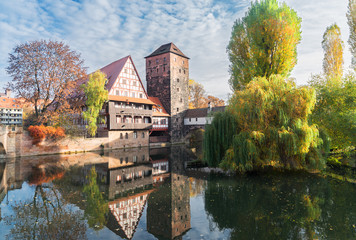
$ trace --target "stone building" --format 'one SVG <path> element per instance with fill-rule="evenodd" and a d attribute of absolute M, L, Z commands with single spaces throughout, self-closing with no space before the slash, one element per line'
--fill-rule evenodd
<path fill-rule="evenodd" d="M 171 138 L 171 142 L 178 142 L 182 140 L 183 136 L 182 132 L 183 126 L 183 119 L 184 113 L 188 108 L 188 98 L 189 92 L 188 88 L 189 76 L 189 58 L 182 53 L 172 42 L 161 46 L 156 50 L 145 58 L 146 60 L 146 70 L 147 92 L 149 96 L 159 98 L 170 117 L 169 122 L 169 131 Z"/>

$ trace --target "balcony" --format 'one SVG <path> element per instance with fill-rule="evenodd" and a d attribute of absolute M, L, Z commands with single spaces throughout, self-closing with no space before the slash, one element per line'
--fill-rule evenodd
<path fill-rule="evenodd" d="M 111 123 L 110 126 L 110 130 L 126 130 L 143 129 L 151 129 L 152 125 L 152 123 Z"/>
<path fill-rule="evenodd" d="M 157 131 L 164 131 L 168 130 L 168 124 L 153 124 L 152 126 L 152 130 Z"/>

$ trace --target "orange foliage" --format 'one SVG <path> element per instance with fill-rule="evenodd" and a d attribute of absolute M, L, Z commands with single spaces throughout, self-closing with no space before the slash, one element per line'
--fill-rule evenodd
<path fill-rule="evenodd" d="M 33 171 L 32 175 L 30 176 L 29 183 L 31 185 L 41 185 L 41 184 L 50 182 L 56 179 L 61 179 L 64 175 L 65 172 L 63 171 L 58 170 L 53 173 L 47 173 L 41 169 L 35 168 Z"/>
<path fill-rule="evenodd" d="M 55 128 L 56 127 L 48 126 L 41 125 L 39 126 L 30 126 L 28 129 L 30 135 L 33 139 L 33 144 L 37 144 L 39 143 L 46 138 L 49 139 L 47 138 L 54 140 L 59 139 L 65 137 L 65 132 L 63 128 L 59 127 Z"/>

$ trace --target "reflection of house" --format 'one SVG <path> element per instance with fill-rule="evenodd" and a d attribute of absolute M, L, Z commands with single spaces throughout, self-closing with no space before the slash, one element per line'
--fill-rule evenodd
<path fill-rule="evenodd" d="M 122 198 L 112 201 L 108 203 L 109 207 L 109 217 L 107 227 L 116 234 L 125 239 L 132 239 L 136 229 L 145 206 L 148 195 L 154 190 L 148 190 L 143 192 L 130 196 Z"/>
<path fill-rule="evenodd" d="M 150 132 L 150 143 L 165 142 L 169 142 L 170 138 L 170 136 L 168 132 L 169 126 L 168 128 L 169 115 L 164 108 L 159 98 L 155 97 L 150 97 L 149 99 L 156 104 L 154 105 L 153 109 L 152 118 L 153 122 L 151 131 Z"/>

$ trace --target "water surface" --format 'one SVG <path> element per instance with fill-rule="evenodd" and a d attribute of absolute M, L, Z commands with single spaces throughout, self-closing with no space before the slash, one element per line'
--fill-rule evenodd
<path fill-rule="evenodd" d="M 101 153 L 91 153 L 63 156 L 48 156 L 12 159 L 0 162 L 0 239 L 356 239 L 356 188 L 354 184 L 306 173 L 266 173 L 229 178 L 221 176 L 203 174 L 188 168 L 186 162 L 194 158 L 192 152 L 182 147 L 156 149 L 134 149 Z M 92 167 L 97 177 L 93 176 Z"/>

